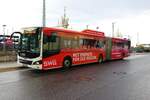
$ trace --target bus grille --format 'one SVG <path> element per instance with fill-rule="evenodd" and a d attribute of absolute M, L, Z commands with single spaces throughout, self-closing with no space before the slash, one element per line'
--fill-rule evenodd
<path fill-rule="evenodd" d="M 25 64 L 27 64 L 31 65 L 32 63 L 32 61 L 22 60 L 24 59 L 19 59 L 19 62 Z"/>

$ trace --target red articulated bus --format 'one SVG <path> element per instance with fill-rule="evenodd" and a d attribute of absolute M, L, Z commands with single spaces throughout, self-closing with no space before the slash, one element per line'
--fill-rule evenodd
<path fill-rule="evenodd" d="M 30 28 L 25 28 L 20 32 L 15 32 L 12 34 L 18 33 L 21 35 L 19 44 L 18 53 L 18 63 L 20 63 L 29 67 L 36 69 L 46 70 L 49 69 L 60 68 L 62 67 L 67 68 L 71 66 L 76 65 L 91 63 L 97 62 L 102 63 L 103 61 L 117 59 L 122 59 L 125 57 L 129 56 L 130 44 L 130 40 L 126 39 L 113 38 L 105 36 L 104 32 L 101 32 L 93 30 L 87 29 L 81 32 L 64 29 L 57 28 L 41 27 L 28 27 Z"/>

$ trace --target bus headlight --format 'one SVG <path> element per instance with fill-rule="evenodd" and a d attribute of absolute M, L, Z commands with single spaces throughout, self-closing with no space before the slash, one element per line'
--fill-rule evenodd
<path fill-rule="evenodd" d="M 33 63 L 33 65 L 37 65 L 42 64 L 42 63 L 41 59 L 40 61 L 37 61 Z"/>

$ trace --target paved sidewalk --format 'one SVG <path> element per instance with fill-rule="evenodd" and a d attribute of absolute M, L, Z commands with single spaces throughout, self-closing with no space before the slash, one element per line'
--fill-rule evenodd
<path fill-rule="evenodd" d="M 9 71 L 16 70 L 24 68 L 26 67 L 24 67 L 20 64 L 19 64 L 16 62 L 0 62 L 0 72 L 4 72 Z"/>

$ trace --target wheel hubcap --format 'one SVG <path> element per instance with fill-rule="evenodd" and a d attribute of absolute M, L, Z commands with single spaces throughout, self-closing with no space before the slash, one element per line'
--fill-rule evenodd
<path fill-rule="evenodd" d="M 69 60 L 65 60 L 64 65 L 65 63 L 65 66 L 69 67 L 70 65 L 70 61 Z"/>
<path fill-rule="evenodd" d="M 102 62 L 102 58 L 100 56 L 99 61 L 100 64 Z"/>

